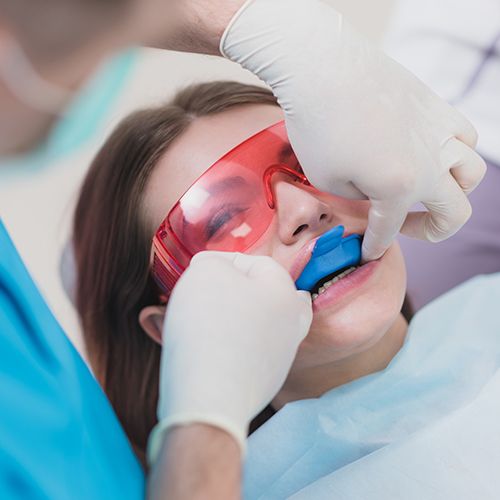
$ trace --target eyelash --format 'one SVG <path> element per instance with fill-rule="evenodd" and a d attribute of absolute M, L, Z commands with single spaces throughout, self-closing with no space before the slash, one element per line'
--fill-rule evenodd
<path fill-rule="evenodd" d="M 206 239 L 208 240 L 212 238 L 217 232 L 225 224 L 229 221 L 235 216 L 249 209 L 246 207 L 230 207 L 221 207 L 218 211 L 210 220 L 207 224 L 205 229 Z"/>

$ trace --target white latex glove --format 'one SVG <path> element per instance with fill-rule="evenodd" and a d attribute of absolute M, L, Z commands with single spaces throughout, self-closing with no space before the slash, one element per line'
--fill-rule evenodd
<path fill-rule="evenodd" d="M 483 177 L 486 169 L 485 163 L 473 150 L 477 141 L 476 130 L 464 117 L 436 95 L 412 74 L 356 33 L 333 8 L 319 0 L 253 0 L 246 3 L 229 24 L 221 40 L 221 53 L 253 72 L 271 87 L 285 113 L 287 128 L 292 145 L 309 179 L 317 188 L 350 198 L 369 198 L 371 202 L 368 227 L 363 240 L 363 259 L 368 260 L 379 258 L 390 245 L 400 229 L 406 235 L 438 242 L 454 234 L 470 217 L 471 209 L 466 194 L 474 189 Z M 429 211 L 407 215 L 410 207 L 421 201 Z"/>
<path fill-rule="evenodd" d="M 150 463 L 156 458 L 165 430 L 172 426 L 193 423 L 208 423 L 221 428 L 232 434 L 244 449 L 249 422 L 273 399 L 284 382 L 295 356 L 299 344 L 308 333 L 312 317 L 310 293 L 298 292 L 288 272 L 270 257 L 254 256 L 233 253 L 203 252 L 195 256 L 175 287 L 168 303 L 163 331 L 158 424 L 151 435 L 148 448 Z"/>

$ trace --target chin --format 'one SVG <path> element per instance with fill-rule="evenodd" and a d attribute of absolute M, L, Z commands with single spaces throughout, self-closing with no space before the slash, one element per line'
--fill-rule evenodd
<path fill-rule="evenodd" d="M 368 349 L 377 343 L 388 331 L 395 322 L 399 315 L 399 309 L 378 315 L 376 319 L 372 317 L 356 318 L 338 317 L 329 325 L 324 323 L 317 325 L 313 322 L 309 333 L 300 346 L 295 362 L 295 368 L 307 368 L 342 360 Z"/>

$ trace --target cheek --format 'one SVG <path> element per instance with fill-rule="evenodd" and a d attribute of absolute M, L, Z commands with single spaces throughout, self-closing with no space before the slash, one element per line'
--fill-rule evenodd
<path fill-rule="evenodd" d="M 348 199 L 327 193 L 322 192 L 317 196 L 331 207 L 333 213 L 339 218 L 347 221 L 351 220 L 366 224 L 367 222 L 370 203 L 368 200 L 354 200 Z"/>
<path fill-rule="evenodd" d="M 275 217 L 266 231 L 250 249 L 244 252 L 245 254 L 266 256 L 270 256 L 287 270 L 289 270 L 297 254 L 297 249 L 286 246 L 281 243 L 278 234 L 278 218 Z"/>

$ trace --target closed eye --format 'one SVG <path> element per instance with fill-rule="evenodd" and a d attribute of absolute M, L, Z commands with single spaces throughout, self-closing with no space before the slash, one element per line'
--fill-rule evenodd
<path fill-rule="evenodd" d="M 209 240 L 215 236 L 220 230 L 234 218 L 240 214 L 248 210 L 248 207 L 232 206 L 226 206 L 221 208 L 212 216 L 210 220 L 207 224 L 205 228 L 205 235 L 207 240 Z"/>

